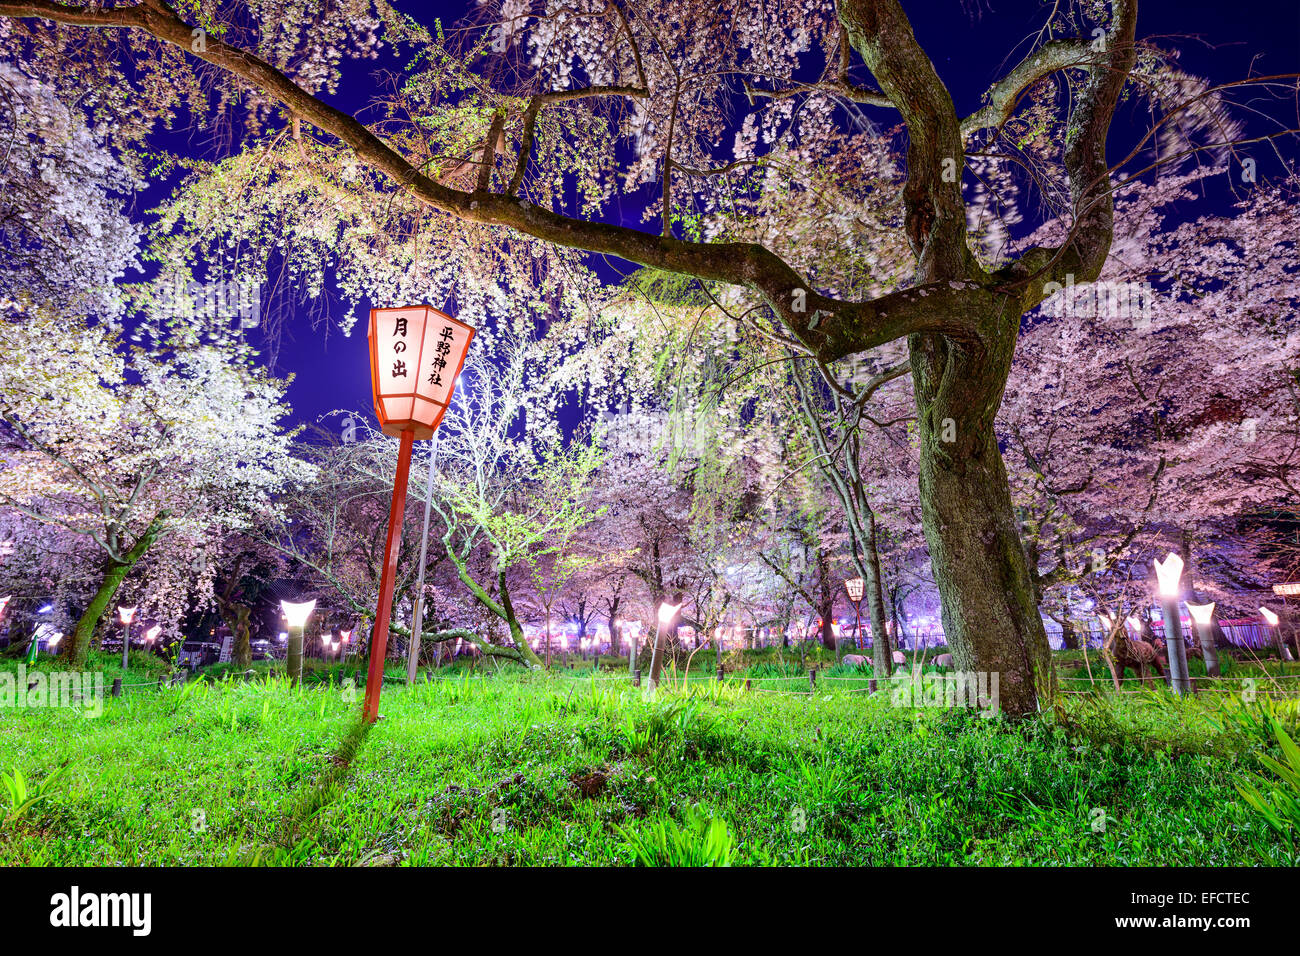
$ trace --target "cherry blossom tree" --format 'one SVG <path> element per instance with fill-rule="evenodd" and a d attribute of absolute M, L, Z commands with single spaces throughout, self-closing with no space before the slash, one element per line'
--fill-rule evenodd
<path fill-rule="evenodd" d="M 285 384 L 254 368 L 248 356 L 209 346 L 181 347 L 166 355 L 122 348 L 119 337 L 108 328 L 33 315 L 0 324 L 0 347 L 11 357 L 0 371 L 0 419 L 13 438 L 0 466 L 0 504 L 94 544 L 100 565 L 98 581 L 68 644 L 68 656 L 82 664 L 94 629 L 131 571 L 161 540 L 186 539 L 185 551 L 192 555 L 195 544 L 246 526 L 261 513 L 273 510 L 272 495 L 289 481 L 305 477 L 310 471 L 287 456 L 290 435 L 277 424 L 287 411 L 282 401 Z"/>
<path fill-rule="evenodd" d="M 5 143 L 0 165 L 0 301 L 11 300 L 26 309 L 48 307 L 114 322 L 122 316 L 123 302 L 114 285 L 129 269 L 138 268 L 138 245 L 141 229 L 127 216 L 124 203 L 140 184 L 135 174 L 101 140 L 80 109 L 69 106 L 23 62 L 0 62 L 0 142 Z"/>
<path fill-rule="evenodd" d="M 1300 299 L 1300 234 L 1295 183 L 1259 185 L 1241 197 L 1229 214 L 1207 214 L 1180 222 L 1172 217 L 1215 170 L 1205 169 L 1191 175 L 1166 177 L 1131 192 L 1116 207 L 1121 236 L 1095 284 L 1068 284 L 1044 306 L 1022 339 L 999 422 L 1013 467 L 1013 488 L 1024 522 L 1026 552 L 1041 597 L 1136 560 L 1148 564 L 1164 548 L 1182 553 L 1189 600 L 1202 601 L 1204 588 L 1223 599 L 1223 588 L 1195 575 L 1200 541 L 1222 537 L 1237 521 L 1287 500 L 1290 440 L 1297 426 L 1294 392 L 1300 334 L 1295 318 Z M 1048 610 L 1068 629 L 1070 602 L 1057 595 Z"/>

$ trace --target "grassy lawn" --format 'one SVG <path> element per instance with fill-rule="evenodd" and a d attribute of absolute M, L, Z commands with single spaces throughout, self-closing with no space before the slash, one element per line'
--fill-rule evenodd
<path fill-rule="evenodd" d="M 107 701 L 98 718 L 67 709 L 0 710 L 0 771 L 21 771 L 33 788 L 66 764 L 41 800 L 0 828 L 0 865 L 210 865 L 250 863 L 351 865 L 699 863 L 845 865 L 972 864 L 1217 865 L 1289 862 L 1290 847 L 1247 807 L 1232 783 L 1258 767 L 1257 754 L 1279 752 L 1258 722 L 1266 703 L 1244 706 L 1228 694 L 1177 700 L 1164 692 L 1067 698 L 1058 710 L 1016 725 L 969 710 L 891 707 L 890 693 L 864 694 L 865 681 L 819 680 L 816 694 L 802 681 L 717 684 L 699 673 L 648 701 L 615 669 L 593 672 L 588 662 L 555 676 L 462 670 L 410 689 L 393 683 L 384 690 L 382 722 L 367 732 L 358 725 L 356 692 L 339 688 L 337 664 L 299 690 L 274 677 L 141 690 Z M 749 669 L 754 678 L 780 678 L 792 665 L 764 660 Z M 1295 730 L 1296 708 L 1284 704 L 1281 719 Z"/>

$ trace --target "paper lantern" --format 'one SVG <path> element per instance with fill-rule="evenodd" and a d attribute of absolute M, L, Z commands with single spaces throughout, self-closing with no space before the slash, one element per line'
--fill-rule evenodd
<path fill-rule="evenodd" d="M 862 600 L 864 591 L 864 580 L 858 576 L 845 581 L 845 585 L 848 595 L 853 603 L 858 603 Z"/>
<path fill-rule="evenodd" d="M 307 602 L 297 603 L 284 600 L 280 602 L 285 618 L 291 628 L 304 628 L 309 616 L 314 609 L 317 602 L 313 599 Z"/>
<path fill-rule="evenodd" d="M 384 434 L 397 438 L 405 431 L 412 431 L 415 439 L 429 439 L 437 428 L 451 400 L 454 388 L 475 329 L 428 305 L 374 309 L 370 313 L 369 337 L 373 393 L 376 415 Z"/>
<path fill-rule="evenodd" d="M 682 605 L 673 605 L 666 602 L 662 602 L 658 609 L 658 618 L 661 623 L 666 625 L 671 622 L 674 617 L 680 609 Z"/>
<path fill-rule="evenodd" d="M 1159 561 L 1153 561 L 1158 580 L 1158 588 L 1161 596 L 1167 598 L 1177 598 L 1180 593 L 1179 584 L 1184 565 L 1182 558 L 1178 555 L 1171 552 L 1166 557 L 1163 563 Z"/>

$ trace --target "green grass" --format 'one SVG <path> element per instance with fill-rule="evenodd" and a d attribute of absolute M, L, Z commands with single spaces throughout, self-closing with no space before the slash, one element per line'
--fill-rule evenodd
<path fill-rule="evenodd" d="M 202 682 L 109 700 L 99 718 L 64 710 L 0 711 L 0 772 L 20 772 L 33 792 L 59 767 L 62 775 L 18 818 L 0 823 L 0 865 L 438 864 L 812 864 L 816 865 L 1009 864 L 1216 865 L 1287 862 L 1291 845 L 1246 806 L 1234 784 L 1259 767 L 1271 739 L 1249 707 L 1226 707 L 1219 699 L 1177 700 L 1163 693 L 1071 699 L 1057 712 L 1016 726 L 961 710 L 891 708 L 888 693 L 869 697 L 829 682 L 814 695 L 744 692 L 739 680 L 718 684 L 693 673 L 685 693 L 665 689 L 651 702 L 621 679 L 462 670 L 426 684 L 385 688 L 381 722 L 367 733 L 356 725 L 359 703 L 335 681 L 293 689 L 282 680 Z M 1282 716 L 1294 730 L 1295 709 L 1283 707 Z"/>
<path fill-rule="evenodd" d="M 115 678 L 122 678 L 124 685 L 131 685 L 157 682 L 158 678 L 172 672 L 171 664 L 158 655 L 147 651 L 133 650 L 129 652 L 128 669 L 124 672 L 121 666 L 121 654 L 98 651 L 89 651 L 83 672 L 102 674 L 105 684 L 110 686 Z M 67 670 L 67 663 L 62 657 L 41 653 L 33 665 L 27 665 L 20 659 L 0 658 L 0 672 L 16 672 L 21 664 L 29 674 Z"/>

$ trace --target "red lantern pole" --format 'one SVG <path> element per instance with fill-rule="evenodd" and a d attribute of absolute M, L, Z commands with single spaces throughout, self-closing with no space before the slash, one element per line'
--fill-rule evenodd
<path fill-rule="evenodd" d="M 395 583 L 395 574 L 403 520 L 409 468 L 414 437 L 414 429 L 407 429 L 400 432 L 400 446 L 389 520 L 377 611 L 370 648 L 368 675 L 363 710 L 364 719 L 368 724 L 377 721 Z"/>

